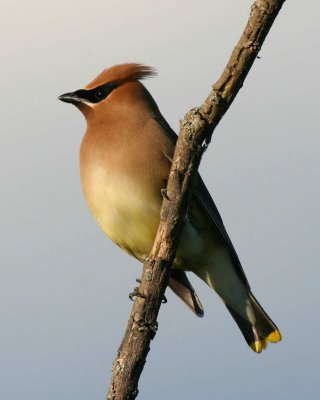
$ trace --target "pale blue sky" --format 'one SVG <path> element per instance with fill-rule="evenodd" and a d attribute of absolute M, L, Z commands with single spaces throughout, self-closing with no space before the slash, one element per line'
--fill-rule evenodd
<path fill-rule="evenodd" d="M 125 328 L 131 305 L 127 297 L 140 273 L 140 264 L 113 245 L 96 225 L 83 199 L 79 180 L 78 151 L 85 128 L 84 118 L 75 108 L 57 101 L 58 95 L 84 86 L 104 68 L 120 62 L 142 62 L 156 67 L 160 75 L 146 83 L 167 120 L 177 131 L 179 119 L 192 107 L 200 104 L 221 72 L 246 23 L 252 1 L 220 0 L 178 1 L 108 0 L 81 2 L 73 0 L 41 1 L 0 0 L 1 107 L 2 111 L 0 174 L 1 178 L 0 333 L 1 372 L 0 377 L 0 399 L 16 400 L 91 400 L 104 398 L 110 378 L 110 369 Z M 241 92 L 216 131 L 201 166 L 201 172 L 215 200 L 256 295 L 283 332 L 283 341 L 259 355 L 254 354 L 246 345 L 240 332 L 217 296 L 195 277 L 191 278 L 205 307 L 205 318 L 198 319 L 175 297 L 168 292 L 169 302 L 162 307 L 159 319 L 159 333 L 154 341 L 140 385 L 140 399 L 213 399 L 226 400 L 315 399 L 319 391 L 320 279 L 318 251 L 320 217 L 319 160 L 320 153 L 319 122 L 319 2 L 290 0 L 286 2 Z"/>

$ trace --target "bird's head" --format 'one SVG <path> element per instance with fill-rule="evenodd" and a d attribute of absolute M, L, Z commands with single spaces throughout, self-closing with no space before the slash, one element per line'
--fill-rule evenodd
<path fill-rule="evenodd" d="M 105 112 L 106 110 L 114 108 L 115 105 L 122 104 L 129 101 L 131 97 L 142 98 L 148 96 L 146 89 L 140 84 L 139 80 L 156 75 L 156 72 L 153 68 L 141 64 L 133 63 L 128 63 L 114 66 L 104 70 L 91 82 L 83 89 L 81 89 L 61 95 L 59 99 L 64 102 L 74 104 L 84 115 L 88 121 L 95 116 Z"/>

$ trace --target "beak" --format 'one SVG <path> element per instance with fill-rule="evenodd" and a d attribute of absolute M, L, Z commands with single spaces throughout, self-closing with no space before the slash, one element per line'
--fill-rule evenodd
<path fill-rule="evenodd" d="M 58 99 L 64 102 L 69 103 L 76 105 L 78 105 L 84 101 L 84 99 L 80 98 L 77 93 L 78 92 L 69 92 L 71 93 L 66 93 L 59 96 Z"/>

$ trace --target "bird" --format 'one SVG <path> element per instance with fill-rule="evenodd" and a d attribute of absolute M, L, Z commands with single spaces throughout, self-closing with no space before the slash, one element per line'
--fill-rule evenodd
<path fill-rule="evenodd" d="M 154 99 L 141 80 L 155 76 L 157 71 L 153 68 L 139 63 L 124 63 L 103 70 L 97 77 L 82 89 L 59 96 L 61 101 L 75 105 L 86 118 L 87 128 L 80 147 L 80 173 L 83 192 L 89 207 L 98 224 L 109 238 L 123 250 L 143 263 L 151 250 L 160 220 L 160 208 L 173 157 L 177 136 L 161 113 Z M 275 343 L 281 341 L 281 333 L 254 296 L 235 249 L 230 239 L 218 210 L 199 173 L 198 173 L 189 209 L 183 225 L 178 248 L 169 279 L 169 286 L 197 316 L 203 317 L 204 309 L 185 271 L 191 271 L 214 290 L 222 300 L 241 331 L 247 343 L 254 352 L 261 353 L 267 346 L 268 342 Z"/>

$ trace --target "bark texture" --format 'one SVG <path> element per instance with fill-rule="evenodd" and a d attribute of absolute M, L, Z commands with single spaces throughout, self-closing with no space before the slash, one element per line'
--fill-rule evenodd
<path fill-rule="evenodd" d="M 157 317 L 169 279 L 170 269 L 174 259 L 179 240 L 179 236 L 191 195 L 193 180 L 196 175 L 203 152 L 210 142 L 212 133 L 238 93 L 273 23 L 285 0 L 256 0 L 252 6 L 249 19 L 244 31 L 230 58 L 228 63 L 218 81 L 214 84 L 210 93 L 202 105 L 189 111 L 180 123 L 180 132 L 171 169 L 166 192 L 161 209 L 161 220 L 152 250 L 150 255 L 144 264 L 140 285 L 136 292 L 136 299 L 133 306 L 125 334 L 112 367 L 112 379 L 106 400 L 134 400 L 138 394 L 138 382 L 146 361 L 147 355 L 150 349 L 150 343 L 158 330 Z"/>

